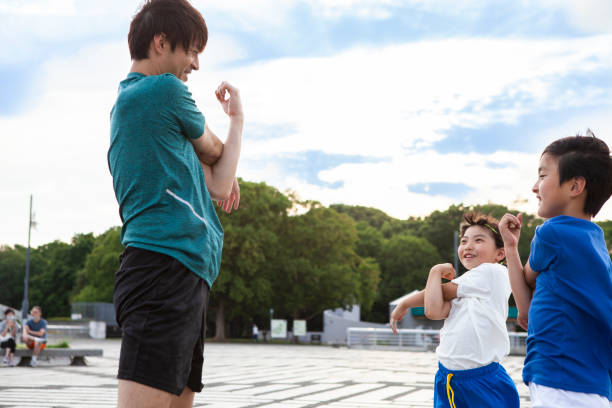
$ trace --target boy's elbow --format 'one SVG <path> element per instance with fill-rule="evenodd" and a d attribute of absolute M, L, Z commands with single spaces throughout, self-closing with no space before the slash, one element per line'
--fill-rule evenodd
<path fill-rule="evenodd" d="M 428 319 L 433 320 L 440 320 L 439 315 L 436 311 L 434 311 L 430 308 L 425 307 L 425 315 Z"/>
<path fill-rule="evenodd" d="M 449 314 L 445 314 L 442 310 L 439 310 L 435 308 L 429 308 L 425 307 L 425 316 L 430 320 L 442 320 L 447 318 Z"/>

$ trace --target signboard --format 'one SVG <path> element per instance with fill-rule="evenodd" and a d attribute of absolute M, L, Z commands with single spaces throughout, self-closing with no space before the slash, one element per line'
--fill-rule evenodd
<path fill-rule="evenodd" d="M 286 338 L 287 336 L 287 320 L 277 319 L 272 319 L 271 322 L 271 338 Z"/>
<path fill-rule="evenodd" d="M 306 320 L 294 320 L 293 323 L 293 335 L 296 336 L 305 336 L 307 331 L 306 324 Z"/>

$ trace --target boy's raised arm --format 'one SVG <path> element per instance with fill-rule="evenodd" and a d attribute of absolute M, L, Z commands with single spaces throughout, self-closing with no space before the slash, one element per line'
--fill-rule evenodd
<path fill-rule="evenodd" d="M 523 329 L 527 330 L 528 320 L 528 313 L 532 296 L 532 289 L 528 284 L 518 250 L 518 245 L 522 223 L 522 214 L 515 216 L 511 214 L 505 214 L 499 223 L 499 227 L 504 243 L 505 254 L 509 272 L 509 278 L 512 291 L 517 306 L 518 312 L 517 320 L 519 324 Z M 532 271 L 527 264 L 528 271 Z"/>
<path fill-rule="evenodd" d="M 450 279 L 454 278 L 456 273 L 452 265 L 448 263 L 440 264 L 434 266 L 430 271 L 425 290 L 424 300 L 425 314 L 430 320 L 440 320 L 448 317 L 451 307 L 451 302 L 444 299 L 444 292 L 442 288 L 441 278 Z M 456 293 L 456 284 L 455 287 L 455 295 Z"/>

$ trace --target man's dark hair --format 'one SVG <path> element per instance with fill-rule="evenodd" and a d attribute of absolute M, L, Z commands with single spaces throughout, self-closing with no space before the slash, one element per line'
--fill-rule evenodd
<path fill-rule="evenodd" d="M 177 44 L 181 44 L 186 53 L 193 45 L 200 53 L 207 43 L 208 33 L 205 22 L 200 12 L 196 9 L 186 0 L 146 0 L 140 10 L 131 21 L 128 37 L 129 50 L 132 60 L 140 60 L 148 58 L 149 47 L 151 42 L 156 34 L 165 34 L 171 46 L 171 51 L 175 50 Z"/>
<path fill-rule="evenodd" d="M 32 309 L 33 310 L 37 309 L 42 315 L 42 309 L 41 307 L 36 305 L 37 306 L 33 306 Z"/>
<path fill-rule="evenodd" d="M 11 314 L 15 314 L 15 311 L 13 309 L 9 308 L 7 308 L 4 313 L 5 317 L 9 315 L 7 314 L 13 313 Z"/>
<path fill-rule="evenodd" d="M 460 226 L 460 237 L 463 237 L 467 229 L 473 226 L 480 226 L 484 228 L 489 231 L 490 235 L 494 238 L 495 242 L 496 248 L 504 248 L 504 243 L 502 237 L 499 231 L 499 224 L 498 220 L 491 216 L 480 214 L 482 213 L 470 212 L 463 215 L 463 221 Z"/>
<path fill-rule="evenodd" d="M 585 188 L 587 193 L 583 211 L 587 214 L 595 216 L 612 194 L 612 160 L 609 149 L 606 143 L 597 137 L 589 130 L 586 136 L 577 135 L 556 140 L 545 148 L 542 155 L 547 154 L 558 158 L 558 171 L 560 184 L 575 177 L 583 177 L 586 182 Z"/>

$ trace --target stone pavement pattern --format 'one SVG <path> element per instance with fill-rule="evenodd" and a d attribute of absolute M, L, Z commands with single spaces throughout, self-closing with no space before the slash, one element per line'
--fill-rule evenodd
<path fill-rule="evenodd" d="M 430 352 L 356 350 L 321 346 L 299 346 L 252 344 L 222 344 L 210 343 L 205 346 L 204 392 L 196 395 L 194 407 L 243 408 L 300 408 L 333 407 L 340 408 L 431 407 L 433 400 L 433 381 L 437 364 L 435 354 Z M 104 348 L 104 357 L 89 357 L 87 367 L 70 367 L 67 360 L 56 359 L 49 362 L 42 361 L 37 368 L 0 367 L 0 407 L 116 407 L 117 367 L 120 344 L 118 340 L 75 340 L 71 343 L 74 348 Z M 518 386 L 522 407 L 530 407 L 527 387 L 520 382 L 523 356 L 509 356 L 503 364 Z"/>

